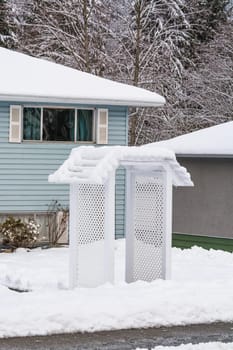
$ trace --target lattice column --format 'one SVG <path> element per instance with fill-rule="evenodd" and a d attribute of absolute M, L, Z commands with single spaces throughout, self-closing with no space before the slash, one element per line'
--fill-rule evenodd
<path fill-rule="evenodd" d="M 171 277 L 171 256 L 172 250 L 171 252 L 172 246 L 172 189 L 172 179 L 171 172 L 169 166 L 163 166 L 166 170 L 164 176 L 165 184 L 166 188 L 165 197 L 165 231 L 164 233 L 165 237 L 163 249 L 163 273 L 162 277 L 165 279 L 170 279 Z"/>
<path fill-rule="evenodd" d="M 114 274 L 114 208 L 114 197 L 115 183 L 113 174 L 110 181 L 104 185 L 92 184 L 79 184 L 71 186 L 70 201 L 70 287 L 80 286 L 85 287 L 93 287 L 108 282 L 113 282 Z"/>
<path fill-rule="evenodd" d="M 71 289 L 77 286 L 77 278 L 78 274 L 77 267 L 77 253 L 78 249 L 77 230 L 77 194 L 78 190 L 77 185 L 76 185 L 71 184 L 70 187 L 69 208 L 69 286 Z"/>
<path fill-rule="evenodd" d="M 158 171 L 153 173 L 139 173 L 128 170 L 127 181 L 127 192 L 126 237 L 126 282 L 132 282 L 138 280 L 152 281 L 158 278 L 169 278 L 169 249 L 171 233 L 171 228 L 170 224 L 171 220 L 171 200 L 170 196 L 171 184 L 166 171 Z"/>

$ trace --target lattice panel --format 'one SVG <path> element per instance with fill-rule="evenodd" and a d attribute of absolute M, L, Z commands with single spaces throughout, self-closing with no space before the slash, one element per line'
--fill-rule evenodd
<path fill-rule="evenodd" d="M 162 278 L 163 251 L 164 239 L 165 218 L 164 214 L 165 204 L 165 186 L 163 172 L 157 176 L 153 177 L 143 176 L 136 176 L 135 181 L 135 192 L 134 217 L 134 259 L 133 280 L 140 280 L 151 281 L 157 278 Z"/>
<path fill-rule="evenodd" d="M 104 228 L 105 218 L 105 189 L 103 185 L 91 184 L 79 184 L 77 187 L 77 222 L 76 226 L 77 248 L 77 285 L 85 287 L 94 287 L 105 282 L 105 270 L 104 266 L 105 242 Z"/>
<path fill-rule="evenodd" d="M 92 243 L 96 241 L 104 240 L 104 185 L 83 184 L 79 184 L 77 194 L 78 200 L 77 213 L 78 221 L 77 234 L 78 244 L 88 244 Z"/>

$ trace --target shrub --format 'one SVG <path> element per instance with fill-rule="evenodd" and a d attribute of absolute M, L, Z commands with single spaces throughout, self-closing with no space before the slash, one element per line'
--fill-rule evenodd
<path fill-rule="evenodd" d="M 50 245 L 55 247 L 58 243 L 60 238 L 64 235 L 67 230 L 68 224 L 69 215 L 69 211 L 68 208 L 63 208 L 60 203 L 56 201 L 52 201 L 48 207 L 48 210 L 46 214 L 46 223 L 49 241 Z"/>
<path fill-rule="evenodd" d="M 36 224 L 35 219 L 29 218 L 27 222 L 23 222 L 21 219 L 17 219 L 13 217 L 8 217 L 0 226 L 0 233 L 3 238 L 3 244 L 9 245 L 13 248 L 23 247 L 26 248 L 32 248 L 38 238 L 39 234 L 39 229 L 40 225 Z"/>

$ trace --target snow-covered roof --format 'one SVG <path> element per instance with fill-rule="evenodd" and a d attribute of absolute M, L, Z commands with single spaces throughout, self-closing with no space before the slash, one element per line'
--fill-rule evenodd
<path fill-rule="evenodd" d="M 89 104 L 104 104 L 128 106 L 160 106 L 165 103 L 165 99 L 161 96 L 153 92 L 147 90 L 101 78 L 91 74 L 86 73 L 58 64 L 41 59 L 36 58 L 0 47 L 0 100 L 15 101 L 49 102 L 53 102 Z"/>
<path fill-rule="evenodd" d="M 233 121 L 225 123 L 210 127 L 197 131 L 193 132 L 180 136 L 167 140 L 153 143 L 143 146 L 144 147 L 148 148 L 152 147 L 154 149 L 155 147 L 162 148 L 160 147 L 166 148 L 173 151 L 178 155 L 189 155 L 218 156 L 233 156 Z"/>
<path fill-rule="evenodd" d="M 126 165 L 136 166 L 140 164 L 143 170 L 148 166 L 154 170 L 162 168 L 162 165 L 165 163 L 169 166 L 172 172 L 173 184 L 176 186 L 193 186 L 190 175 L 176 160 L 174 152 L 165 149 L 153 148 L 136 147 L 118 146 L 106 146 L 102 147 L 86 146 L 82 146 L 73 149 L 69 157 L 60 167 L 57 171 L 49 176 L 49 182 L 58 183 L 84 183 L 103 184 L 114 171 L 121 165 L 128 166 Z"/>

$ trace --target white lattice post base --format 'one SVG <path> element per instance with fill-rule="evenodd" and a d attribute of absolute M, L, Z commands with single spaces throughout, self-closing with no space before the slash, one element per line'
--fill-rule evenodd
<path fill-rule="evenodd" d="M 114 174 L 105 185 L 93 184 L 79 184 L 71 186 L 70 201 L 70 288 L 78 287 L 94 287 L 107 282 L 113 282 L 114 278 L 114 239 L 115 227 L 114 223 L 115 211 L 115 179 Z"/>
<path fill-rule="evenodd" d="M 126 249 L 125 272 L 125 280 L 129 283 L 134 281 L 134 251 L 135 253 L 134 244 L 134 214 L 135 193 L 134 189 L 135 185 L 134 183 L 135 179 L 134 173 L 129 166 L 126 171 L 126 199 L 125 222 L 125 229 L 126 235 L 125 233 L 126 243 Z"/>
<path fill-rule="evenodd" d="M 70 185 L 69 219 L 69 288 L 72 289 L 76 287 L 77 286 L 78 278 L 78 249 L 77 228 L 77 185 Z"/>
<path fill-rule="evenodd" d="M 164 175 L 165 177 L 165 196 L 164 217 L 165 222 L 164 231 L 165 229 L 164 235 L 163 256 L 163 270 L 162 275 L 163 279 L 170 279 L 171 277 L 171 264 L 172 242 L 172 189 L 172 177 L 170 168 L 168 166 L 164 166 L 166 170 Z"/>
<path fill-rule="evenodd" d="M 152 281 L 158 278 L 168 278 L 170 275 L 170 253 L 171 231 L 171 185 L 169 172 L 166 170 L 155 171 L 150 173 L 128 170 L 127 180 L 126 221 L 126 282 L 132 282 L 138 280 Z"/>
<path fill-rule="evenodd" d="M 115 231 L 115 171 L 106 183 L 105 186 L 105 220 L 104 225 L 105 239 L 104 237 L 105 243 L 104 261 L 105 277 L 105 282 L 114 283 L 114 253 Z"/>

